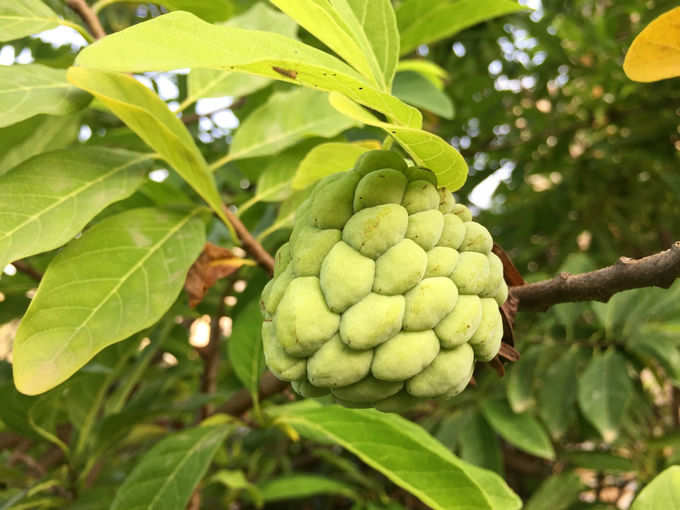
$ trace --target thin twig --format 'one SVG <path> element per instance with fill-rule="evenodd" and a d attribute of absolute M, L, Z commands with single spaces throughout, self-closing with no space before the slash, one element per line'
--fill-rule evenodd
<path fill-rule="evenodd" d="M 224 413 L 236 416 L 240 416 L 251 408 L 253 403 L 250 393 L 246 388 L 237 392 L 226 402 L 214 411 L 217 413 Z M 261 400 L 273 395 L 282 392 L 288 386 L 287 382 L 278 380 L 271 372 L 267 371 L 263 375 L 260 381 L 259 388 L 259 399 Z"/>
<path fill-rule="evenodd" d="M 265 269 L 271 274 L 273 274 L 274 264 L 274 259 L 252 235 L 241 221 L 229 208 L 224 206 L 224 213 L 236 232 L 243 244 L 243 248 Z"/>
<path fill-rule="evenodd" d="M 12 263 L 12 264 L 18 271 L 25 274 L 37 282 L 41 281 L 43 274 L 35 269 L 29 264 L 23 261 L 16 261 Z"/>
<path fill-rule="evenodd" d="M 639 259 L 621 257 L 614 265 L 590 272 L 574 275 L 564 272 L 552 279 L 510 288 L 511 294 L 519 300 L 519 310 L 546 310 L 551 306 L 558 303 L 584 301 L 598 301 L 607 302 L 614 294 L 626 290 L 654 286 L 668 289 L 680 275 L 680 241 L 673 243 L 670 249 Z"/>
<path fill-rule="evenodd" d="M 219 302 L 215 314 L 211 320 L 211 327 L 209 341 L 207 345 L 198 351 L 203 361 L 203 371 L 201 377 L 201 392 L 207 394 L 212 394 L 216 392 L 221 350 L 220 348 L 222 333 L 220 326 L 220 319 L 225 313 L 226 304 L 225 299 L 232 288 L 234 279 L 233 277 L 228 279 L 223 292 L 221 293 Z M 214 405 L 209 403 L 201 407 L 199 418 L 204 419 L 213 413 Z"/>
<path fill-rule="evenodd" d="M 85 0 L 67 0 L 68 6 L 76 12 L 83 20 L 87 25 L 90 31 L 97 40 L 106 36 L 106 33 L 98 17 L 90 6 L 86 2 Z"/>

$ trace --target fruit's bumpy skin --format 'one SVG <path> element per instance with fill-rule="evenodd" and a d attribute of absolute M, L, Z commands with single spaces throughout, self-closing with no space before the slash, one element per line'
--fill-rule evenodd
<path fill-rule="evenodd" d="M 363 154 L 352 171 L 332 175 L 319 182 L 308 199 L 299 208 L 290 240 L 277 251 L 274 278 L 264 289 L 261 301 L 264 319 L 262 331 L 265 360 L 270 370 L 280 379 L 290 381 L 294 390 L 304 397 L 317 397 L 331 393 L 338 403 L 352 407 L 372 407 L 394 412 L 412 405 L 422 398 L 452 397 L 465 389 L 472 375 L 475 361 L 490 361 L 499 351 L 503 330 L 499 308 L 509 295 L 500 259 L 491 252 L 493 241 L 487 229 L 473 220 L 467 207 L 455 203 L 452 194 L 443 188 L 437 189 L 435 176 L 427 170 L 409 166 L 394 152 L 373 151 Z"/>

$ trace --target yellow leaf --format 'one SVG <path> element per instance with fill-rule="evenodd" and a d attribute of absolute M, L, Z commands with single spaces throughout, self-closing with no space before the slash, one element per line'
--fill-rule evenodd
<path fill-rule="evenodd" d="M 661 15 L 651 22 L 634 40 L 626 55 L 623 66 L 624 71 L 631 80 L 642 82 L 650 82 L 680 76 L 680 6 Z"/>

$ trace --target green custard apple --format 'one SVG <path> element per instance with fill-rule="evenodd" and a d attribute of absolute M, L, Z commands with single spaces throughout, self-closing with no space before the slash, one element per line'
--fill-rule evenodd
<path fill-rule="evenodd" d="M 387 411 L 406 407 L 420 399 L 456 396 L 469 384 L 475 361 L 489 361 L 498 354 L 504 329 L 499 309 L 509 295 L 500 259 L 491 251 L 493 243 L 487 228 L 473 221 L 468 208 L 456 203 L 446 188 L 438 188 L 434 174 L 428 170 L 410 166 L 393 151 L 371 151 L 363 154 L 352 171 L 334 174 L 320 181 L 298 211 L 290 239 L 276 252 L 274 277 L 263 290 L 261 302 L 264 316 L 262 335 L 266 365 L 278 378 L 292 382 L 293 389 L 302 396 L 315 397 L 331 393 L 338 403 L 354 407 L 375 407 Z"/>

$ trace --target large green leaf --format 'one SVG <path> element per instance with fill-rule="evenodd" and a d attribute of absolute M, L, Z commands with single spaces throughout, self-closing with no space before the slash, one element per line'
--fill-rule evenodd
<path fill-rule="evenodd" d="M 446 93 L 436 87 L 428 78 L 417 72 L 411 71 L 399 71 L 395 77 L 393 87 L 393 94 L 411 105 L 428 110 L 433 113 L 447 119 L 452 119 L 454 115 L 454 107 L 452 101 Z"/>
<path fill-rule="evenodd" d="M 204 475 L 217 451 L 230 429 L 230 426 L 203 426 L 176 433 L 165 438 L 148 451 L 119 488 L 111 505 L 111 510 L 130 510 L 134 509 L 155 510 L 184 510 L 194 489 Z"/>
<path fill-rule="evenodd" d="M 77 149 L 56 151 L 39 155 L 27 161 L 0 177 L 0 268 L 15 260 L 59 247 L 81 231 L 84 226 L 99 212 L 110 204 L 131 195 L 143 182 L 148 166 L 149 156 L 121 150 L 82 147 Z"/>
<path fill-rule="evenodd" d="M 579 500 L 580 493 L 584 488 L 580 478 L 576 473 L 570 472 L 566 472 L 547 478 L 533 494 L 524 508 L 524 510 L 566 510 L 573 503 Z"/>
<path fill-rule="evenodd" d="M 460 153 L 451 145 L 436 135 L 420 129 L 400 126 L 380 121 L 376 117 L 349 98 L 337 92 L 332 92 L 329 96 L 330 103 L 340 112 L 365 124 L 381 128 L 391 135 L 405 150 L 414 160 L 417 165 L 430 169 L 435 173 L 439 186 L 446 187 L 451 191 L 455 191 L 462 187 L 467 177 L 468 170 L 466 162 Z"/>
<path fill-rule="evenodd" d="M 25 394 L 41 393 L 64 381 L 106 346 L 122 340 L 157 321 L 169 308 L 182 288 L 187 271 L 200 252 L 205 242 L 205 227 L 198 215 L 201 209 L 182 213 L 151 209 L 135 209 L 104 219 L 70 244 L 54 258 L 46 272 L 16 335 L 13 354 L 15 385 Z"/>
<path fill-rule="evenodd" d="M 0 41 L 9 41 L 54 28 L 59 25 L 59 19 L 56 14 L 40 0 L 23 0 L 19 1 L 5 1 L 0 4 Z"/>
<path fill-rule="evenodd" d="M 291 425 L 301 434 L 312 439 L 335 442 L 356 455 L 369 466 L 379 471 L 395 483 L 415 495 L 426 504 L 435 509 L 458 510 L 488 509 L 513 510 L 521 507 L 521 501 L 497 475 L 463 462 L 419 426 L 394 414 L 370 410 L 349 409 L 336 406 L 311 408 L 307 406 L 300 408 L 293 407 L 276 419 Z"/>
<path fill-rule="evenodd" d="M 231 96 L 242 96 L 253 92 L 267 85 L 271 80 L 267 78 L 225 70 L 203 69 L 191 69 L 188 78 L 189 97 L 193 98 Z M 262 3 L 257 3 L 246 12 L 229 20 L 226 25 L 240 28 L 273 32 L 292 38 L 297 35 L 297 25 L 290 17 L 275 10 Z"/>
<path fill-rule="evenodd" d="M 295 189 L 303 189 L 311 185 L 315 182 L 331 174 L 344 171 L 351 170 L 361 154 L 371 149 L 358 143 L 350 143 L 332 142 L 319 145 L 313 148 L 304 158 L 301 162 L 292 181 L 291 185 Z"/>
<path fill-rule="evenodd" d="M 234 322 L 233 329 L 228 345 L 229 355 L 233 369 L 246 388 L 252 393 L 257 393 L 259 379 L 264 367 L 262 344 L 260 330 L 262 322 L 259 300 L 253 298 L 241 311 Z"/>
<path fill-rule="evenodd" d="M 338 59 L 322 51 L 280 34 L 222 26 L 211 25 L 188 13 L 174 12 L 133 26 L 105 38 L 81 51 L 75 62 L 79 66 L 125 72 L 139 72 L 153 70 L 169 70 L 181 68 L 209 68 L 245 72 L 329 91 L 339 91 L 360 103 L 386 114 L 402 125 L 419 128 L 423 122 L 420 112 L 387 93 L 378 89 L 353 69 Z"/>
<path fill-rule="evenodd" d="M 372 82 L 381 90 L 389 92 L 399 56 L 399 35 L 395 16 L 390 0 L 337 0 L 330 2 L 323 0 L 272 0 L 272 2 L 298 22 L 303 27 L 315 36 Z"/>
<path fill-rule="evenodd" d="M 665 470 L 650 482 L 639 494 L 631 506 L 631 510 L 655 510 L 680 508 L 680 466 L 671 466 Z"/>
<path fill-rule="evenodd" d="M 321 476 L 304 474 L 297 475 L 289 475 L 273 479 L 259 485 L 260 495 L 265 502 L 278 501 L 289 499 L 296 499 L 307 498 L 321 494 L 336 494 L 352 499 L 356 499 L 357 495 L 353 487 L 345 483 Z"/>
<path fill-rule="evenodd" d="M 74 114 L 66 116 L 57 116 L 37 115 L 19 123 L 5 128 L 0 128 L 0 145 L 3 149 L 0 153 L 0 175 L 33 156 L 41 153 L 65 147 L 76 141 L 80 126 L 80 114 Z"/>
<path fill-rule="evenodd" d="M 157 95 L 131 76 L 75 67 L 70 67 L 67 76 L 70 82 L 94 95 L 108 107 L 178 172 L 227 224 L 228 221 L 223 211 L 223 205 L 212 176 L 199 149 L 183 123 L 169 110 L 167 106 Z"/>
<path fill-rule="evenodd" d="M 407 0 L 401 3 L 396 13 L 401 39 L 401 55 L 409 53 L 422 44 L 428 44 L 441 39 L 452 36 L 463 29 L 495 17 L 527 9 L 513 0 Z"/>
<path fill-rule="evenodd" d="M 578 384 L 578 403 L 584 415 L 598 430 L 607 443 L 617 438 L 622 419 L 626 412 L 628 403 L 632 396 L 633 386 L 627 371 L 627 367 L 625 359 L 613 349 L 603 354 L 596 354 L 580 378 Z"/>
<path fill-rule="evenodd" d="M 313 136 L 333 137 L 356 123 L 330 106 L 326 93 L 303 88 L 296 88 L 289 91 L 276 93 L 263 105 L 251 113 L 235 133 L 231 144 L 228 160 L 275 154 L 285 148 L 293 145 L 306 138 Z"/>
<path fill-rule="evenodd" d="M 542 376 L 542 383 L 538 395 L 538 413 L 554 437 L 559 438 L 564 435 L 573 421 L 576 417 L 576 407 L 577 393 L 574 389 L 575 374 L 579 374 L 586 363 L 590 352 L 573 344 L 568 351 L 553 362 Z"/>
<path fill-rule="evenodd" d="M 59 69 L 53 69 L 49 67 L 37 64 L 0 66 L 0 127 L 8 126 L 38 114 L 63 115 L 77 111 L 87 105 L 91 98 L 88 94 L 70 85 L 66 80 L 66 71 Z"/>
<path fill-rule="evenodd" d="M 523 450 L 536 456 L 552 460 L 556 456 L 548 434 L 538 421 L 528 413 L 516 414 L 505 400 L 485 400 L 482 407 L 484 415 L 491 426 L 504 438 L 510 443 Z"/>

